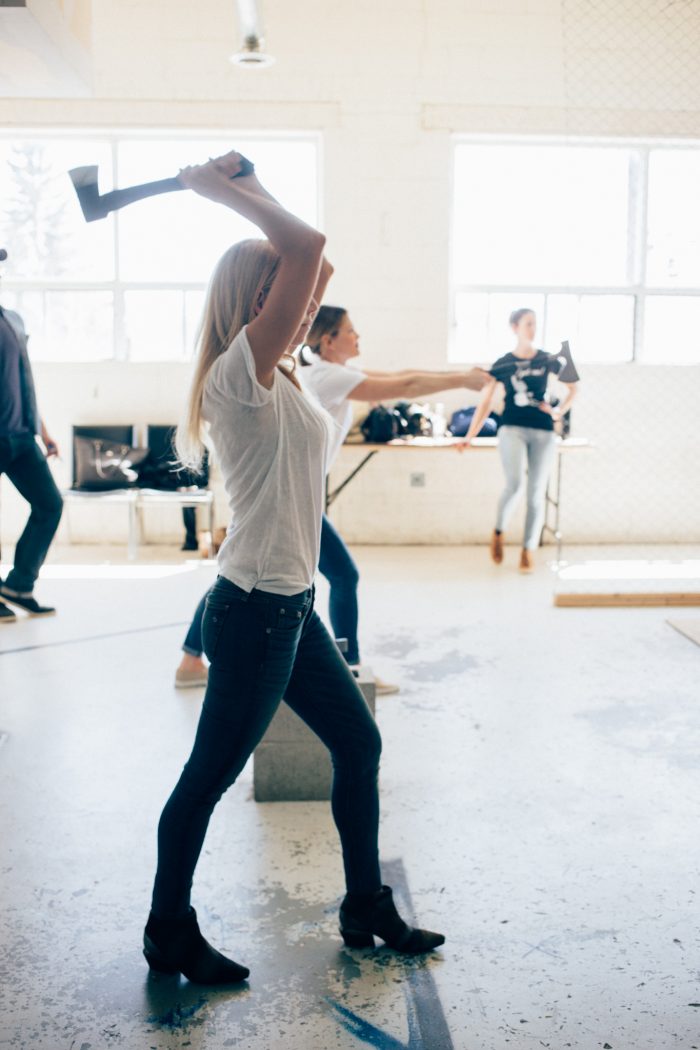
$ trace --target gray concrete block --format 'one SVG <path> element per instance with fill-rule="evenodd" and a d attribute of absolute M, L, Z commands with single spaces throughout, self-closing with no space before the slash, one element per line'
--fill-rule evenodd
<path fill-rule="evenodd" d="M 283 702 L 278 710 L 267 731 L 254 753 L 254 796 L 256 801 L 294 801 L 329 800 L 331 791 L 332 771 L 329 753 L 323 744 L 291 709 Z M 363 667 L 357 680 L 360 689 L 370 710 L 374 715 L 376 691 L 374 678 L 369 668 Z"/>

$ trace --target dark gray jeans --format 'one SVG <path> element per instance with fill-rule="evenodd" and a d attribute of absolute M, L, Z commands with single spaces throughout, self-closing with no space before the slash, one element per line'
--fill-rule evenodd
<path fill-rule="evenodd" d="M 179 917 L 188 910 L 192 880 L 212 811 L 226 789 L 233 784 L 262 736 L 283 698 L 329 748 L 333 764 L 332 812 L 340 837 L 348 893 L 372 893 L 382 886 L 378 858 L 378 770 L 382 739 L 352 674 L 314 609 L 311 589 L 289 597 L 256 590 L 248 593 L 220 576 L 207 596 L 203 625 L 203 646 L 210 663 L 209 680 L 192 752 L 161 816 L 158 831 L 158 863 L 152 901 L 153 914 L 160 918 Z"/>
<path fill-rule="evenodd" d="M 61 518 L 63 501 L 44 456 L 32 434 L 0 438 L 0 474 L 5 474 L 19 492 L 30 505 L 31 512 L 25 528 L 16 546 L 13 568 L 5 581 L 6 586 L 18 593 L 31 594 Z"/>

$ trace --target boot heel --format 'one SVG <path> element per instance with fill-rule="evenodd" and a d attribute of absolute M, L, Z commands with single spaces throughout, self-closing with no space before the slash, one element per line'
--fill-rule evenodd
<path fill-rule="evenodd" d="M 178 969 L 173 967 L 165 958 L 152 941 L 146 936 L 144 939 L 144 947 L 143 952 L 150 969 L 157 973 L 172 975 L 180 973 Z"/>
<path fill-rule="evenodd" d="M 373 935 L 367 932 L 340 930 L 344 942 L 347 947 L 359 949 L 374 948 L 375 944 Z"/>

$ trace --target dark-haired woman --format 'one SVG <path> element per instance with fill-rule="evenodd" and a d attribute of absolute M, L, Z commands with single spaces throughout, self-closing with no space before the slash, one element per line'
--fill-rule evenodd
<path fill-rule="evenodd" d="M 496 564 L 502 564 L 505 531 L 527 481 L 527 512 L 519 567 L 522 572 L 531 572 L 533 568 L 533 552 L 538 546 L 544 518 L 547 484 L 556 450 L 555 424 L 569 409 L 577 392 L 577 382 L 565 382 L 567 373 L 572 367 L 565 357 L 552 355 L 535 348 L 536 316 L 532 309 L 520 308 L 510 315 L 509 322 L 517 340 L 514 350 L 498 359 L 490 369 L 491 379 L 485 386 L 467 434 L 459 447 L 467 449 L 490 413 L 498 382 L 504 386 L 505 404 L 498 433 L 498 444 L 506 481 L 498 506 L 496 525 L 491 540 L 491 557 Z M 555 408 L 551 403 L 548 388 L 550 376 L 560 377 L 567 390 L 564 401 Z"/>
<path fill-rule="evenodd" d="M 321 306 L 300 353 L 301 368 L 299 375 L 302 384 L 320 403 L 332 417 L 337 426 L 328 461 L 328 470 L 332 466 L 352 425 L 353 417 L 352 402 L 373 402 L 397 398 L 411 400 L 450 389 L 465 388 L 479 391 L 487 381 L 487 374 L 480 369 L 458 372 L 418 371 L 382 372 L 355 367 L 350 363 L 360 355 L 359 336 L 346 309 L 334 306 Z M 330 617 L 336 637 L 347 637 L 349 642 L 348 662 L 352 664 L 360 662 L 358 635 L 358 569 L 344 541 L 328 518 L 324 515 L 319 568 L 330 584 Z M 394 692 L 398 688 L 377 680 L 378 693 Z"/>
<path fill-rule="evenodd" d="M 396 911 L 390 889 L 382 885 L 378 857 L 378 767 L 381 744 L 379 732 L 351 673 L 313 608 L 313 580 L 318 560 L 327 450 L 332 424 L 328 416 L 299 388 L 289 350 L 304 341 L 331 271 L 323 258 L 324 237 L 285 210 L 264 191 L 254 174 L 241 176 L 241 155 L 234 153 L 181 173 L 182 184 L 233 210 L 257 225 L 267 238 L 236 243 L 219 260 L 208 291 L 186 425 L 178 431 L 177 450 L 184 465 L 196 468 L 202 454 L 202 424 L 205 420 L 222 471 L 234 522 L 219 554 L 220 575 L 208 595 L 203 625 L 204 648 L 210 663 L 209 680 L 192 752 L 162 813 L 158 830 L 158 860 L 150 914 L 144 934 L 144 953 L 151 968 L 202 983 L 234 983 L 246 979 L 248 970 L 212 949 L 201 933 L 190 900 L 192 880 L 212 811 L 223 793 L 233 784 L 264 733 L 283 697 L 330 749 L 334 771 L 332 807 L 341 842 L 347 889 L 340 913 L 341 932 L 348 946 L 371 947 L 375 934 L 400 952 L 422 953 L 444 943 L 444 936 L 407 927 Z"/>
<path fill-rule="evenodd" d="M 298 374 L 304 389 L 313 396 L 330 415 L 335 425 L 329 449 L 327 469 L 331 468 L 352 425 L 353 417 L 352 401 L 373 402 L 396 398 L 411 400 L 450 389 L 465 388 L 480 391 L 488 379 L 487 373 L 477 368 L 464 372 L 418 371 L 382 372 L 352 367 L 351 362 L 360 355 L 359 338 L 345 307 L 321 306 L 299 354 L 301 368 Z M 325 513 L 322 520 L 319 571 L 330 583 L 329 616 L 335 637 L 348 639 L 346 661 L 353 668 L 360 664 L 358 597 L 359 571 L 344 541 Z M 205 599 L 201 600 L 183 646 L 184 654 L 176 676 L 176 684 L 182 687 L 205 684 L 207 671 L 198 648 Z M 399 687 L 376 677 L 377 694 L 384 695 L 397 692 Z"/>

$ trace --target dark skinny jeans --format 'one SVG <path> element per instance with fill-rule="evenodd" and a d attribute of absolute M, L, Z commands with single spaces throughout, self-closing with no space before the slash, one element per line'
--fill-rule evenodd
<path fill-rule="evenodd" d="M 192 880 L 212 811 L 224 792 L 234 783 L 266 729 L 283 698 L 330 750 L 333 766 L 332 811 L 341 842 L 347 892 L 372 893 L 382 886 L 378 858 L 378 772 L 381 741 L 378 729 L 353 676 L 336 645 L 313 608 L 312 590 L 289 597 L 256 590 L 247 593 L 221 576 L 207 595 L 203 624 L 204 650 L 210 662 L 209 680 L 192 752 L 161 816 L 158 831 L 158 863 L 151 910 L 159 919 L 183 916 L 189 907 Z"/>
<path fill-rule="evenodd" d="M 348 648 L 345 658 L 350 665 L 360 664 L 358 636 L 358 601 L 357 592 L 359 580 L 359 572 L 347 546 L 328 518 L 324 515 L 322 522 L 319 571 L 330 582 L 329 615 L 335 638 L 347 638 Z M 206 594 L 199 603 L 188 631 L 182 648 L 188 654 L 199 657 L 202 653 L 202 622 L 206 599 Z"/>
<path fill-rule="evenodd" d="M 0 475 L 5 474 L 25 500 L 29 503 L 31 512 L 23 532 L 16 545 L 14 556 L 14 565 L 5 582 L 7 587 L 18 593 L 31 594 L 61 519 L 63 502 L 45 457 L 32 434 L 0 437 Z"/>

